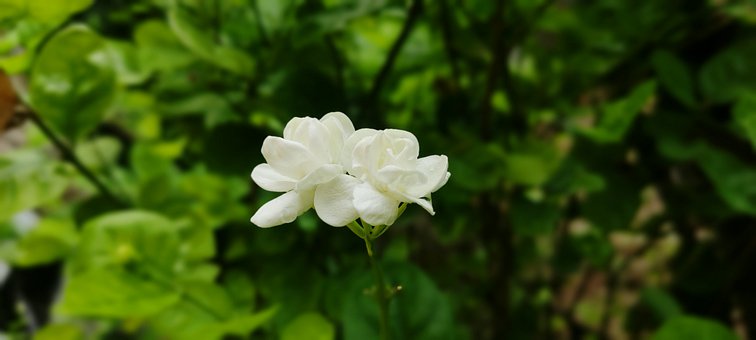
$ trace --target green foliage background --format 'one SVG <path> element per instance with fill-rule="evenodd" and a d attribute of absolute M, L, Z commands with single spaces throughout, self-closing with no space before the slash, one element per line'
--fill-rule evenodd
<path fill-rule="evenodd" d="M 408 129 L 420 138 L 423 155 L 448 154 L 452 178 L 434 197 L 435 217 L 413 206 L 377 243 L 390 282 L 403 288 L 390 305 L 391 328 L 395 339 L 580 339 L 584 338 L 733 339 L 756 335 L 756 13 L 755 2 L 743 0 L 602 1 L 538 0 L 134 0 L 0 0 L 0 207 L 0 337 L 45 339 L 122 338 L 167 339 L 257 338 L 268 339 L 377 339 L 377 307 L 364 290 L 372 285 L 362 241 L 345 229 L 328 227 L 310 211 L 290 225 L 261 230 L 247 222 L 250 215 L 274 195 L 255 187 L 248 175 L 263 160 L 258 150 L 265 135 L 278 135 L 289 118 L 343 111 L 360 127 Z"/>

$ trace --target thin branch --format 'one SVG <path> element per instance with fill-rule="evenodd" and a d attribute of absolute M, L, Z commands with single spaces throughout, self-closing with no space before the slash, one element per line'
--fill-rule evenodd
<path fill-rule="evenodd" d="M 221 43 L 222 24 L 221 13 L 222 15 L 221 8 L 221 0 L 212 0 L 212 19 L 213 33 L 213 37 L 216 43 Z"/>
<path fill-rule="evenodd" d="M 262 15 L 259 8 L 258 0 L 252 1 L 252 8 L 255 19 L 262 43 L 266 46 L 270 46 L 271 44 L 267 33 L 262 21 Z"/>
<path fill-rule="evenodd" d="M 87 168 L 69 146 L 55 134 L 49 126 L 35 112 L 29 111 L 24 112 L 42 132 L 56 147 L 61 153 L 63 159 L 69 162 L 90 182 L 95 186 L 100 193 L 116 201 L 120 201 L 95 175 L 92 171 Z"/>
<path fill-rule="evenodd" d="M 491 101 L 500 77 L 503 84 L 504 92 L 511 107 L 513 131 L 526 131 L 525 111 L 522 104 L 516 87 L 513 82 L 512 74 L 507 64 L 506 59 L 513 47 L 519 44 L 529 36 L 535 24 L 545 12 L 555 1 L 551 0 L 545 0 L 536 9 L 531 20 L 525 25 L 521 25 L 519 29 L 512 24 L 507 25 L 502 21 L 506 15 L 504 1 L 498 1 L 494 12 L 491 18 L 491 30 L 492 34 L 491 47 L 493 57 L 483 98 L 481 120 L 481 133 L 484 139 L 489 139 L 491 135 L 493 110 Z M 517 13 L 510 13 L 509 17 L 516 17 Z M 510 32 L 509 37 L 505 36 L 505 32 Z M 508 8 L 509 12 L 513 12 L 514 8 Z"/>
<path fill-rule="evenodd" d="M 521 39 L 517 42 L 519 43 L 521 42 L 531 34 L 533 29 L 536 25 L 536 24 L 540 19 L 549 7 L 551 7 L 555 2 L 555 0 L 545 0 L 536 8 L 531 19 L 525 24 L 517 36 Z"/>
<path fill-rule="evenodd" d="M 332 35 L 329 34 L 324 37 L 324 40 L 332 57 L 336 74 L 336 78 L 337 86 L 343 97 L 348 107 L 349 100 L 346 88 L 345 63 L 341 54 L 338 48 L 335 43 Z"/>
<path fill-rule="evenodd" d="M 382 88 L 385 84 L 387 78 L 393 68 L 398 55 L 410 34 L 416 22 L 423 10 L 423 0 L 414 0 L 408 10 L 407 19 L 406 19 L 399 35 L 393 44 L 381 68 L 374 79 L 372 86 L 364 105 L 364 109 L 370 108 L 377 98 Z"/>
<path fill-rule="evenodd" d="M 439 17 L 444 48 L 452 71 L 453 78 L 457 85 L 459 85 L 460 73 L 458 62 L 458 55 L 453 43 L 454 40 L 452 26 L 452 17 L 449 8 L 448 0 L 440 0 L 440 13 Z"/>
<path fill-rule="evenodd" d="M 611 310 L 614 306 L 616 292 L 620 287 L 620 275 L 625 272 L 627 268 L 631 265 L 633 261 L 643 255 L 655 245 L 657 237 L 659 237 L 658 231 L 654 231 L 650 240 L 645 244 L 634 252 L 625 257 L 620 263 L 615 270 L 609 271 L 606 286 L 606 296 L 604 302 L 602 319 L 601 317 L 598 333 L 599 339 L 609 339 L 609 325 Z"/>
<path fill-rule="evenodd" d="M 493 56 L 483 97 L 481 112 L 481 119 L 480 124 L 481 135 L 484 140 L 489 140 L 491 136 L 492 110 L 492 97 L 502 70 L 504 57 L 507 53 L 503 38 L 504 25 L 503 21 L 504 11 L 504 1 L 500 0 L 496 2 L 496 7 L 491 17 L 491 23 L 492 37 L 491 41 Z"/>

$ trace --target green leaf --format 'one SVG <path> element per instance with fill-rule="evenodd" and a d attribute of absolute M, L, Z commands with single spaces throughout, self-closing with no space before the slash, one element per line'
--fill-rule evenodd
<path fill-rule="evenodd" d="M 216 265 L 207 263 L 201 263 L 197 264 L 191 264 L 187 265 L 185 269 L 177 271 L 178 278 L 183 282 L 198 283 L 203 283 L 214 282 L 220 272 L 220 268 Z"/>
<path fill-rule="evenodd" d="M 21 53 L 6 57 L 0 58 L 0 69 L 6 73 L 12 75 L 21 73 L 28 68 L 32 58 L 32 54 L 27 52 L 28 53 Z"/>
<path fill-rule="evenodd" d="M 62 301 L 58 307 L 60 312 L 69 315 L 111 317 L 130 317 L 139 316 L 144 317 L 152 315 L 178 302 L 180 298 L 180 294 L 169 287 L 145 280 L 120 270 L 112 269 L 95 269 L 85 272 L 70 276 L 66 285 Z"/>
<path fill-rule="evenodd" d="M 254 127 L 237 123 L 229 123 L 215 127 L 205 139 L 205 148 L 203 154 L 204 158 L 209 170 L 228 176 L 234 176 L 248 178 L 250 172 L 253 166 L 265 161 L 260 154 L 255 153 L 251 153 L 243 148 L 238 148 L 239 145 L 261 145 L 267 134 L 259 129 Z"/>
<path fill-rule="evenodd" d="M 170 70 L 187 66 L 196 59 L 182 44 L 172 32 L 169 26 L 161 20 L 149 20 L 140 23 L 136 28 L 134 34 L 134 39 L 138 48 L 137 52 L 139 60 L 139 64 L 147 71 Z"/>
<path fill-rule="evenodd" d="M 629 177 L 611 173 L 605 173 L 604 178 L 606 186 L 603 190 L 591 193 L 583 203 L 581 208 L 584 216 L 590 220 L 595 227 L 601 230 L 606 231 L 621 229 L 625 228 L 630 225 L 641 203 L 640 194 L 641 183 Z"/>
<path fill-rule="evenodd" d="M 179 256 L 178 226 L 162 215 L 148 211 L 130 210 L 132 211 L 112 212 L 87 222 L 84 226 L 79 247 L 72 264 L 74 272 L 78 272 L 98 268 L 118 268 L 126 264 L 142 265 L 149 272 L 160 271 L 159 275 L 168 277 L 175 272 Z"/>
<path fill-rule="evenodd" d="M 68 254 L 76 244 L 78 237 L 75 227 L 71 221 L 50 219 L 44 219 L 28 233 L 22 236 L 17 245 L 13 262 L 16 266 L 23 267 L 40 265 L 53 262 Z"/>
<path fill-rule="evenodd" d="M 650 287 L 644 289 L 641 294 L 641 301 L 649 307 L 659 319 L 663 321 L 681 315 L 683 312 L 682 308 L 670 294 L 659 288 Z"/>
<path fill-rule="evenodd" d="M 84 339 L 84 333 L 81 326 L 73 324 L 65 324 L 60 323 L 56 324 L 49 324 L 38 330 L 34 335 L 33 340 L 77 340 Z"/>
<path fill-rule="evenodd" d="M 52 24 L 57 24 L 73 14 L 89 7 L 93 2 L 93 0 L 48 1 L 46 0 L 17 0 L 17 2 L 25 3 L 27 12 L 29 16 L 39 21 Z"/>
<path fill-rule="evenodd" d="M 137 49 L 134 45 L 129 43 L 111 40 L 107 42 L 107 47 L 109 51 L 111 61 L 119 83 L 125 85 L 133 85 L 141 83 L 145 81 L 150 74 L 143 68 L 138 55 Z"/>
<path fill-rule="evenodd" d="M 178 98 L 168 98 L 159 102 L 157 106 L 161 116 L 175 118 L 190 115 L 200 116 L 204 117 L 205 127 L 212 128 L 227 122 L 234 121 L 238 124 L 238 113 L 232 107 L 228 99 L 215 93 L 207 92 L 198 92 L 186 97 Z"/>
<path fill-rule="evenodd" d="M 239 270 L 234 270 L 224 274 L 223 283 L 225 288 L 235 305 L 240 308 L 254 308 L 255 304 L 255 299 L 257 291 L 255 286 L 246 273 Z"/>
<path fill-rule="evenodd" d="M 511 214 L 511 220 L 512 226 L 516 234 L 524 236 L 540 235 L 549 233 L 555 229 L 561 214 L 557 206 L 547 202 L 535 202 L 522 198 L 518 198 L 512 201 Z"/>
<path fill-rule="evenodd" d="M 331 340 L 335 339 L 335 329 L 332 323 L 320 314 L 316 313 L 306 313 L 299 316 L 287 325 L 283 330 L 281 336 L 281 340 L 297 340 L 301 339 L 322 340 Z"/>
<path fill-rule="evenodd" d="M 224 322 L 220 327 L 222 334 L 245 335 L 267 323 L 275 316 L 278 311 L 278 306 L 274 306 L 256 313 L 237 316 Z"/>
<path fill-rule="evenodd" d="M 513 183 L 535 186 L 543 184 L 550 179 L 553 173 L 559 168 L 562 158 L 558 151 L 553 145 L 537 141 L 528 141 L 514 148 L 510 153 L 505 155 L 504 164 L 504 178 Z"/>
<path fill-rule="evenodd" d="M 149 142 L 147 141 L 135 144 L 131 151 L 130 158 L 133 169 L 140 181 L 146 182 L 162 175 L 173 174 L 174 166 L 172 161 L 179 157 L 183 152 L 187 142 L 183 137 L 172 141 L 157 141 Z"/>
<path fill-rule="evenodd" d="M 181 302 L 150 319 L 150 326 L 161 338 L 168 336 L 172 339 L 195 339 L 201 334 L 203 339 L 219 339 L 226 335 L 232 335 L 243 336 L 267 322 L 277 313 L 277 307 L 272 307 L 256 313 L 249 313 L 234 309 L 227 293 L 219 287 L 211 284 L 196 284 L 187 287 Z"/>
<path fill-rule="evenodd" d="M 652 55 L 651 62 L 659 78 L 659 80 L 666 90 L 682 103 L 689 107 L 693 107 L 697 104 L 694 94 L 694 81 L 689 69 L 683 61 L 669 51 L 663 50 L 659 50 Z"/>
<path fill-rule="evenodd" d="M 25 2 L 22 0 L 0 0 L 0 20 L 4 20 L 8 18 L 11 18 L 22 15 L 25 11 Z"/>
<path fill-rule="evenodd" d="M 164 117 L 178 117 L 186 115 L 229 115 L 231 110 L 228 101 L 221 96 L 217 94 L 209 92 L 199 92 L 183 98 L 170 98 L 159 103 L 157 107 Z"/>
<path fill-rule="evenodd" d="M 115 94 L 116 78 L 109 59 L 109 53 L 103 39 L 84 26 L 77 25 L 69 27 L 55 35 L 44 47 L 35 62 L 31 72 L 30 89 L 30 101 L 39 114 L 56 129 L 70 139 L 75 140 L 87 134 L 100 123 Z"/>
<path fill-rule="evenodd" d="M 260 293 L 265 299 L 278 302 L 282 306 L 273 321 L 274 327 L 281 329 L 303 311 L 313 310 L 317 308 L 320 298 L 325 287 L 323 274 L 314 268 L 307 262 L 300 259 L 294 259 L 281 254 L 276 260 L 270 259 L 263 263 L 255 282 L 258 286 Z M 302 282 L 309 282 L 303 286 Z"/>
<path fill-rule="evenodd" d="M 48 1 L 46 0 L 0 0 L 0 20 L 20 16 L 27 16 L 31 19 L 51 25 L 56 25 L 75 13 L 87 8 L 93 3 L 93 0 Z"/>
<path fill-rule="evenodd" d="M 93 170 L 102 170 L 115 165 L 122 148 L 120 143 L 116 138 L 110 137 L 99 137 L 76 145 L 74 152 L 84 165 Z"/>
<path fill-rule="evenodd" d="M 744 132 L 754 148 L 756 149 L 756 96 L 752 95 L 748 96 L 742 96 L 733 109 L 734 119 L 736 123 Z"/>
<path fill-rule="evenodd" d="M 562 163 L 562 164 L 549 181 L 546 186 L 547 191 L 562 194 L 570 194 L 578 192 L 594 192 L 603 190 L 606 185 L 605 180 L 601 176 L 590 171 L 577 161 L 569 159 Z"/>
<path fill-rule="evenodd" d="M 399 285 L 403 287 L 402 291 L 393 297 L 390 303 L 389 322 L 393 334 L 392 338 L 417 339 L 453 339 L 457 338 L 451 306 L 449 302 L 432 281 L 422 271 L 411 265 L 399 263 L 384 267 L 388 284 L 394 286 Z M 378 309 L 374 298 L 365 294 L 365 290 L 373 285 L 372 275 L 367 272 L 362 276 L 353 281 L 350 289 L 342 294 L 348 294 L 342 313 L 345 339 L 378 339 Z"/>
<path fill-rule="evenodd" d="M 671 319 L 664 323 L 660 329 L 652 336 L 652 340 L 675 340 L 679 339 L 694 340 L 709 340 L 713 339 L 720 340 L 736 340 L 740 338 L 729 329 L 718 322 L 707 319 L 691 316 L 679 316 Z"/>
<path fill-rule="evenodd" d="M 587 261 L 598 267 L 604 267 L 608 265 L 612 257 L 614 249 L 607 237 L 606 237 L 595 228 L 589 230 L 586 234 L 569 237 L 566 247 L 578 253 L 582 259 Z"/>
<path fill-rule="evenodd" d="M 212 229 L 198 228 L 193 228 L 187 232 L 185 239 L 185 246 L 187 250 L 183 254 L 185 258 L 193 260 L 202 260 L 210 258 L 216 255 L 216 248 L 214 235 Z"/>
<path fill-rule="evenodd" d="M 250 75 L 254 68 L 254 62 L 248 54 L 229 46 L 218 45 L 211 36 L 206 32 L 210 31 L 195 26 L 195 21 L 189 13 L 179 6 L 172 6 L 168 12 L 168 21 L 171 28 L 182 43 L 199 57 L 208 62 L 216 65 L 229 71 L 242 75 Z"/>
<path fill-rule="evenodd" d="M 106 316 L 144 316 L 160 312 L 179 301 L 203 309 L 212 316 L 218 315 L 225 320 L 231 318 L 233 305 L 224 290 L 210 283 L 217 276 L 218 268 L 212 264 L 195 262 L 189 249 L 194 245 L 181 243 L 179 237 L 184 229 L 163 216 L 152 212 L 134 210 L 105 214 L 86 223 L 83 229 L 81 241 L 74 258 L 69 264 L 68 271 L 72 283 L 66 287 L 62 309 L 70 314 Z M 134 298 L 131 294 L 141 295 L 144 300 L 135 311 L 129 311 L 127 302 Z M 106 294 L 102 289 L 119 284 L 131 285 L 133 290 L 115 290 Z M 103 283 L 88 283 L 105 287 L 98 290 L 88 286 L 87 280 L 93 280 L 106 274 L 115 276 L 99 278 Z M 96 300 L 107 301 L 107 306 L 91 302 Z M 92 290 L 81 297 L 87 289 Z"/>
<path fill-rule="evenodd" d="M 701 69 L 699 75 L 699 80 L 702 92 L 708 99 L 714 103 L 723 103 L 733 101 L 756 90 L 756 43 L 753 41 L 747 41 L 732 46 L 716 55 L 707 61 Z"/>
<path fill-rule="evenodd" d="M 718 193 L 730 207 L 739 212 L 750 214 L 756 214 L 756 182 L 756 172 L 754 167 L 748 165 L 727 152 L 704 144 L 699 147 L 698 160 L 699 166 L 703 169 L 707 176 L 713 183 Z"/>
<path fill-rule="evenodd" d="M 626 97 L 603 106 L 600 121 L 595 128 L 579 131 L 587 136 L 600 143 L 615 143 L 621 141 L 637 116 L 649 100 L 651 100 L 656 90 L 656 83 L 653 81 L 647 81 L 638 86 Z"/>
<path fill-rule="evenodd" d="M 67 187 L 69 179 L 68 171 L 60 163 L 52 163 L 41 153 L 34 150 L 25 150 L 0 156 L 0 208 L 0 221 L 6 220 L 18 212 L 50 202 L 58 198 Z"/>

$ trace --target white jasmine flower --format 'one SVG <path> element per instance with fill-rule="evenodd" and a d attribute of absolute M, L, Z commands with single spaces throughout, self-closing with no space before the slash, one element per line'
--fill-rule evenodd
<path fill-rule="evenodd" d="M 346 171 L 354 177 L 346 175 L 335 176 L 331 181 L 320 186 L 315 191 L 314 204 L 319 217 L 327 223 L 335 226 L 344 225 L 358 218 L 373 225 L 392 225 L 398 216 L 400 202 L 417 203 L 430 213 L 435 214 L 430 199 L 430 194 L 444 185 L 450 176 L 447 157 L 442 155 L 430 156 L 418 159 L 419 145 L 415 136 L 410 132 L 391 129 L 380 131 L 369 129 L 359 129 L 345 141 L 342 157 L 342 163 Z"/>
<path fill-rule="evenodd" d="M 253 169 L 251 176 L 255 183 L 265 190 L 285 193 L 263 205 L 251 218 L 251 222 L 260 227 L 271 227 L 291 222 L 312 207 L 316 186 L 330 181 L 344 172 L 341 162 L 344 142 L 354 131 L 352 123 L 346 115 L 340 112 L 333 112 L 325 115 L 320 120 L 310 117 L 294 118 L 288 122 L 284 129 L 283 138 L 270 136 L 265 139 L 262 146 L 262 153 L 267 163 L 260 164 Z"/>

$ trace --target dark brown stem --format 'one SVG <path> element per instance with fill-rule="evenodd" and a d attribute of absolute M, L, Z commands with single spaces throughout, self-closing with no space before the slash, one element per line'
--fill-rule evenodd
<path fill-rule="evenodd" d="M 331 53 L 334 64 L 336 74 L 336 78 L 337 86 L 342 94 L 344 100 L 348 105 L 349 100 L 346 88 L 346 78 L 344 70 L 345 68 L 345 63 L 342 56 L 331 35 L 326 35 L 324 39 L 330 53 Z"/>
<path fill-rule="evenodd" d="M 504 25 L 503 21 L 504 11 L 504 1 L 500 0 L 496 2 L 496 7 L 492 15 L 490 24 L 492 32 L 491 45 L 492 45 L 493 57 L 489 71 L 486 86 L 483 97 L 481 112 L 481 118 L 480 127 L 482 138 L 488 141 L 491 137 L 492 109 L 492 105 L 491 101 L 500 76 L 502 72 L 503 62 L 504 58 L 507 53 L 503 38 Z"/>
<path fill-rule="evenodd" d="M 259 8 L 258 0 L 252 1 L 252 8 L 255 19 L 257 26 L 258 31 L 260 35 L 260 40 L 264 46 L 271 46 L 271 44 L 267 34 L 266 30 L 262 21 L 262 15 Z"/>
<path fill-rule="evenodd" d="M 116 201 L 120 201 L 95 175 L 92 171 L 87 168 L 76 155 L 70 147 L 53 132 L 51 128 L 34 112 L 29 111 L 25 113 L 42 132 L 55 146 L 59 151 L 64 159 L 70 163 L 90 182 L 95 186 L 100 193 Z"/>
<path fill-rule="evenodd" d="M 626 257 L 622 261 L 614 270 L 609 270 L 606 286 L 606 296 L 604 302 L 602 318 L 600 322 L 598 334 L 599 339 L 610 339 L 609 332 L 609 325 L 611 310 L 614 306 L 614 298 L 618 289 L 620 288 L 620 276 L 626 270 L 633 260 L 646 253 L 650 249 L 652 248 L 658 235 L 652 235 L 652 239 L 650 240 L 639 249 Z"/>
<path fill-rule="evenodd" d="M 448 58 L 452 73 L 452 76 L 456 84 L 454 85 L 459 85 L 460 73 L 459 66 L 457 62 L 458 58 L 457 51 L 454 46 L 453 41 L 453 18 L 451 15 L 449 8 L 448 0 L 441 0 L 439 4 L 440 6 L 440 24 L 444 48 Z"/>
<path fill-rule="evenodd" d="M 497 194 L 485 193 L 481 196 L 481 215 L 484 219 L 483 237 L 488 240 L 486 245 L 491 258 L 489 265 L 489 292 L 486 297 L 490 304 L 493 313 L 496 317 L 496 322 L 492 326 L 494 338 L 499 339 L 505 339 L 510 329 L 511 282 L 514 261 L 513 240 L 512 228 L 507 218 L 506 212 L 501 210 L 500 201 Z"/>
<path fill-rule="evenodd" d="M 385 84 L 387 78 L 393 68 L 398 55 L 410 34 L 416 22 L 423 10 L 423 0 L 414 0 L 408 10 L 407 18 L 404 23 L 399 35 L 392 45 L 386 58 L 381 68 L 375 77 L 369 93 L 364 103 L 363 111 L 367 111 L 372 107 Z"/>

